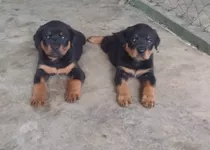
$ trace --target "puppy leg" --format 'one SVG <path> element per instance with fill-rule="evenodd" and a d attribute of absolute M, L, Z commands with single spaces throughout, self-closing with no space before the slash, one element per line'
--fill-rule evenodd
<path fill-rule="evenodd" d="M 149 74 L 151 75 L 146 76 L 141 80 L 140 80 L 142 84 L 141 86 L 142 86 L 141 92 L 140 96 L 141 94 L 141 99 L 140 101 L 143 106 L 147 108 L 151 108 L 154 107 L 155 103 L 155 86 L 156 80 L 154 74 Z"/>
<path fill-rule="evenodd" d="M 118 104 L 122 107 L 125 107 L 129 105 L 130 103 L 131 105 L 131 98 L 130 91 L 128 87 L 126 82 L 128 78 L 129 77 L 124 76 L 122 72 L 123 71 L 117 70 L 116 73 L 115 78 L 115 82 L 117 94 L 117 100 Z"/>
<path fill-rule="evenodd" d="M 89 42 L 95 44 L 101 44 L 101 43 L 104 38 L 103 36 L 91 36 L 86 40 Z"/>
<path fill-rule="evenodd" d="M 79 99 L 80 98 L 81 90 L 82 83 L 83 83 L 85 79 L 85 75 L 84 73 L 78 65 L 76 68 L 72 69 L 72 70 L 68 75 L 67 85 L 66 89 L 65 98 L 66 101 L 72 103 Z"/>
<path fill-rule="evenodd" d="M 46 80 L 45 78 L 47 74 L 42 70 L 40 69 L 38 69 L 34 77 L 34 83 L 32 93 L 31 101 L 31 105 L 36 107 L 40 105 L 44 105 L 47 97 L 47 89 L 45 80 Z"/>

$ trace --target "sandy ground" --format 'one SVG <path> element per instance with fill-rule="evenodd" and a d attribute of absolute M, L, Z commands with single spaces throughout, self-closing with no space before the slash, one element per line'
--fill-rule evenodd
<path fill-rule="evenodd" d="M 141 12 L 134 8 L 123 4 L 117 0 L 62 0 L 58 1 L 52 0 L 29 1 L 17 0 L 1 0 L 0 7 L 0 44 L 1 48 L 0 65 L 0 150 L 58 150 L 210 150 L 210 143 L 210 57 L 192 48 L 178 39 L 172 34 L 150 20 Z M 98 46 L 87 43 L 84 47 L 84 53 L 79 63 L 85 72 L 87 77 L 83 86 L 81 99 L 77 103 L 69 104 L 64 101 L 64 86 L 65 78 L 56 76 L 50 79 L 48 83 L 48 101 L 45 107 L 37 109 L 33 109 L 29 103 L 37 59 L 37 52 L 33 46 L 32 36 L 38 27 L 42 24 L 52 19 L 59 19 L 69 24 L 73 27 L 83 32 L 87 37 L 94 34 L 109 34 L 139 22 L 147 23 L 157 30 L 161 38 L 160 53 L 155 53 L 155 69 L 157 78 L 156 99 L 156 106 L 152 109 L 146 109 L 139 104 L 139 83 L 135 80 L 129 80 L 129 86 L 132 92 L 133 102 L 128 108 L 120 108 L 116 102 L 115 95 L 115 89 L 113 85 L 114 68 L 112 67 L 107 58 Z"/>

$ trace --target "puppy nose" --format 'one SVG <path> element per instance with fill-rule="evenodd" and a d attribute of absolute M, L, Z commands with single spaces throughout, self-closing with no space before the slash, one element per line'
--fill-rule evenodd
<path fill-rule="evenodd" d="M 59 49 L 60 46 L 57 44 L 52 44 L 52 48 L 57 49 Z"/>
<path fill-rule="evenodd" d="M 137 49 L 139 53 L 144 53 L 145 49 L 145 47 L 141 46 L 137 48 Z"/>
<path fill-rule="evenodd" d="M 50 38 L 55 42 L 60 38 L 56 35 L 54 35 Z"/>

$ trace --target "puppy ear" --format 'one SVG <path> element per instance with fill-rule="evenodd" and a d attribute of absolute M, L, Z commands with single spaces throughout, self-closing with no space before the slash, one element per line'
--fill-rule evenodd
<path fill-rule="evenodd" d="M 125 35 L 125 31 L 118 31 L 120 32 L 112 33 L 118 40 L 119 40 L 122 45 L 125 45 L 127 43 L 127 39 Z"/>
<path fill-rule="evenodd" d="M 113 36 L 114 34 L 116 38 L 117 37 L 121 44 L 124 45 L 128 42 L 129 36 L 130 31 L 131 33 L 132 28 L 131 27 L 127 27 L 127 28 L 118 32 L 113 33 Z"/>
<path fill-rule="evenodd" d="M 69 40 L 72 42 L 74 34 L 74 31 L 71 26 L 66 24 L 67 28 L 68 28 L 69 36 Z"/>
<path fill-rule="evenodd" d="M 36 32 L 33 37 L 33 41 L 34 39 L 36 49 L 40 49 L 40 43 L 42 39 L 42 31 L 44 30 L 45 26 L 46 25 L 41 25 L 43 26 L 40 26 Z"/>
<path fill-rule="evenodd" d="M 126 39 L 129 39 L 129 37 L 134 28 L 133 26 L 131 27 L 127 27 L 124 31 L 124 35 Z"/>
<path fill-rule="evenodd" d="M 70 36 L 69 39 L 71 43 L 72 46 L 79 45 L 84 45 L 86 42 L 86 38 L 84 34 L 78 30 L 74 29 L 68 25 L 69 35 Z"/>
<path fill-rule="evenodd" d="M 154 30 L 155 38 L 154 45 L 156 50 L 158 50 L 157 47 L 158 47 L 160 43 L 160 39 L 158 34 L 156 30 Z"/>

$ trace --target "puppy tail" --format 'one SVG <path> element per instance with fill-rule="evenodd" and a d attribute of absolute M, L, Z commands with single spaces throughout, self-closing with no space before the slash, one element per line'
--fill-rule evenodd
<path fill-rule="evenodd" d="M 91 36 L 86 40 L 89 42 L 95 44 L 101 44 L 102 40 L 103 42 L 104 36 Z"/>

